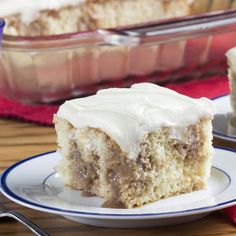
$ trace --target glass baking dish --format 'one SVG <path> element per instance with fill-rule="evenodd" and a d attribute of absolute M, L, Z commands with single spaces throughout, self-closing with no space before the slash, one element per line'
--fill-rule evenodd
<path fill-rule="evenodd" d="M 72 97 L 81 96 L 93 93 L 98 89 L 110 86 L 126 86 L 132 83 L 137 76 L 146 76 L 144 80 L 148 81 L 150 77 L 145 75 L 167 71 L 173 71 L 172 76 L 168 76 L 168 81 L 177 80 L 175 71 L 185 67 L 193 68 L 217 60 L 224 60 L 224 55 L 227 50 L 236 45 L 236 11 L 230 10 L 185 17 L 173 20 L 163 21 L 130 27 L 60 35 L 37 37 L 16 37 L 4 35 L 2 57 L 0 63 L 0 93 L 8 97 L 25 102 L 53 102 Z M 157 79 L 151 82 L 162 82 Z"/>

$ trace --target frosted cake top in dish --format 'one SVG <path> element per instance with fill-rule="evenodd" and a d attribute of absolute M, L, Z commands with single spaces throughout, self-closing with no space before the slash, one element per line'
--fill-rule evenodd
<path fill-rule="evenodd" d="M 28 23 L 26 22 L 30 22 L 36 17 L 38 12 L 44 10 L 49 10 L 58 9 L 62 7 L 69 6 L 74 6 L 82 3 L 86 1 L 87 0 L 19 0 L 1 0 L 0 7 L 0 16 L 3 17 L 16 14 L 20 14 L 22 18 L 23 22 Z"/>
<path fill-rule="evenodd" d="M 135 158 L 139 152 L 138 147 L 145 134 L 152 132 L 164 127 L 167 127 L 171 129 L 173 137 L 177 139 L 181 138 L 181 129 L 196 122 L 201 119 L 212 119 L 214 114 L 212 102 L 206 98 L 195 99 L 185 96 L 166 88 L 149 83 L 135 84 L 129 88 L 113 88 L 101 90 L 95 95 L 83 98 L 74 99 L 66 102 L 60 106 L 57 116 L 70 122 L 75 128 L 83 128 L 87 127 L 98 128 L 106 133 L 117 142 L 123 151 L 127 152 L 130 158 Z"/>

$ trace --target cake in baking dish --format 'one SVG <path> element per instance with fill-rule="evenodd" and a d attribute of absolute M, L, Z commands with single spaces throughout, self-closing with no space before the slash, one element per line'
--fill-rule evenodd
<path fill-rule="evenodd" d="M 226 53 L 226 54 L 229 67 L 228 71 L 228 75 L 230 88 L 230 97 L 231 101 L 232 113 L 233 117 L 236 118 L 236 47 L 231 49 Z"/>
<path fill-rule="evenodd" d="M 192 3 L 191 10 L 192 14 L 198 14 L 215 11 L 224 10 L 234 9 L 235 7 L 236 1 L 234 0 L 193 0 Z"/>
<path fill-rule="evenodd" d="M 131 88 L 113 88 L 98 91 L 97 95 L 67 101 L 60 107 L 54 119 L 59 151 L 63 157 L 57 169 L 65 184 L 73 189 L 83 190 L 84 195 L 96 195 L 105 198 L 104 207 L 115 207 L 132 208 L 164 198 L 205 188 L 207 179 L 210 174 L 213 150 L 212 145 L 212 127 L 211 122 L 213 115 L 213 107 L 211 101 L 206 98 L 193 99 L 170 90 L 150 83 L 134 84 Z"/>
<path fill-rule="evenodd" d="M 190 0 L 32 0 L 21 0 L 20 5 L 18 0 L 1 0 L 0 17 L 4 18 L 6 22 L 5 34 L 12 35 L 28 36 L 43 35 L 50 35 L 91 30 L 102 28 L 109 28 L 158 20 L 161 19 L 176 17 L 187 15 L 190 13 Z"/>

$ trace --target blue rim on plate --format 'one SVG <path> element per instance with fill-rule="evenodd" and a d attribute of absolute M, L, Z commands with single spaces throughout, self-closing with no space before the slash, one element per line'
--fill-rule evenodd
<path fill-rule="evenodd" d="M 221 138 L 225 138 L 231 141 L 236 141 L 236 136 L 229 135 L 218 132 L 214 130 L 214 125 L 213 128 L 213 135 L 215 135 L 215 137 Z M 227 94 L 219 96 L 213 98 L 212 100 L 215 101 L 219 99 L 223 98 L 227 96 L 230 96 L 230 94 Z"/>
<path fill-rule="evenodd" d="M 24 205 L 29 207 L 29 205 L 34 207 L 38 210 L 43 209 L 51 213 L 69 215 L 89 217 L 95 216 L 108 217 L 141 217 L 139 216 L 146 217 L 156 217 L 163 216 L 170 217 L 171 215 L 176 216 L 180 216 L 185 213 L 192 213 L 196 212 L 200 214 L 206 212 L 210 209 L 214 210 L 218 210 L 213 208 L 215 208 L 230 204 L 236 202 L 236 198 L 217 204 L 205 207 L 196 208 L 187 210 L 180 211 L 153 213 L 149 213 L 139 214 L 141 213 L 133 214 L 119 214 L 103 213 L 91 212 L 79 211 L 67 210 L 54 207 L 50 207 L 33 202 L 25 199 L 17 195 L 11 191 L 8 187 L 7 182 L 7 178 L 13 169 L 24 163 L 36 158 L 44 157 L 45 155 L 54 153 L 57 151 L 51 151 L 27 158 L 16 163 L 11 166 L 4 171 L 1 177 L 0 184 L 1 191 L 3 191 L 6 195 L 10 197 L 10 199 L 14 199 L 20 201 Z M 215 146 L 214 148 L 217 149 L 224 150 L 236 153 L 236 150 L 229 148 L 224 148 Z M 212 167 L 219 170 L 225 174 L 228 177 L 229 181 L 228 187 L 230 185 L 231 179 L 229 175 L 224 171 L 216 167 Z M 44 177 L 48 178 L 49 176 Z M 44 179 L 43 183 L 46 180 Z"/>
<path fill-rule="evenodd" d="M 227 94 L 220 95 L 212 98 L 211 100 L 216 100 L 226 96 L 229 96 L 229 93 L 225 93 Z"/>
<path fill-rule="evenodd" d="M 3 29 L 5 25 L 5 21 L 4 20 L 0 18 L 0 48 L 1 50 L 1 45 L 3 33 Z"/>
<path fill-rule="evenodd" d="M 4 20 L 0 18 L 0 40 L 3 32 L 3 29 L 5 25 L 5 21 Z"/>
<path fill-rule="evenodd" d="M 5 21 L 4 20 L 0 18 L 0 29 L 2 29 L 5 25 Z"/>

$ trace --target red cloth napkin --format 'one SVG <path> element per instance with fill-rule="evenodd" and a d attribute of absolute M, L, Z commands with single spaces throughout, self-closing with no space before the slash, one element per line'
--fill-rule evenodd
<path fill-rule="evenodd" d="M 43 125 L 47 125 L 52 126 L 53 124 L 52 122 L 53 116 L 57 111 L 59 107 L 58 105 L 35 105 L 23 104 L 16 101 L 12 101 L 3 97 L 0 97 L 0 117 L 11 118 L 19 119 L 25 121 L 32 122 Z M 198 80 L 192 80 L 187 82 L 166 84 L 168 85 L 165 86 L 180 93 L 190 96 L 194 98 L 198 98 L 204 96 L 209 98 L 213 98 L 219 96 L 229 93 L 228 79 L 226 75 L 219 75 L 215 76 L 212 76 L 206 79 Z M 236 223 L 236 206 L 232 206 L 223 210 L 230 220 Z"/>
<path fill-rule="evenodd" d="M 52 121 L 53 117 L 53 116 L 57 111 L 59 107 L 58 105 L 33 105 L 18 103 L 20 102 L 10 100 L 6 98 L 0 96 L 0 117 L 7 118 L 15 118 L 21 120 L 40 124 L 45 125 L 53 125 Z"/>
<path fill-rule="evenodd" d="M 223 209 L 223 211 L 232 222 L 236 224 L 236 205 L 234 205 L 234 206 Z"/>
<path fill-rule="evenodd" d="M 10 118 L 14 118 L 30 122 L 32 122 L 44 125 L 53 125 L 52 121 L 53 115 L 57 112 L 59 105 L 34 105 L 24 104 L 14 101 L 8 99 L 0 96 L 0 117 Z M 198 80 L 194 80 L 187 82 L 166 84 L 168 85 L 165 86 L 176 91 L 183 94 L 196 98 L 200 97 L 205 96 L 209 98 L 214 98 L 214 97 L 223 95 L 229 92 L 228 83 L 227 77 L 223 75 L 217 75 L 219 76 L 214 76 L 207 79 Z"/>

